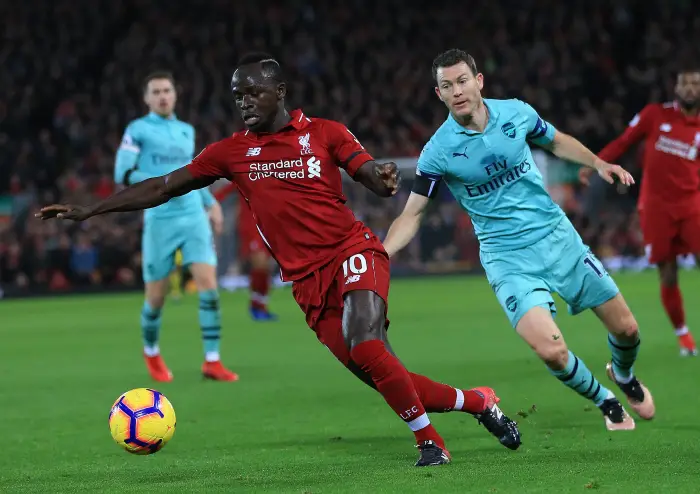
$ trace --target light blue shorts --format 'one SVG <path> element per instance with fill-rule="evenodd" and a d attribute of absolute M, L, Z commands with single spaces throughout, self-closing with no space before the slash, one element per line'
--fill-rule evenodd
<path fill-rule="evenodd" d="M 489 282 L 513 327 L 515 327 L 524 314 L 534 307 L 541 306 L 551 311 L 552 315 L 556 316 L 556 308 L 551 294 L 556 293 L 568 303 L 570 313 L 574 315 L 591 308 L 597 307 L 616 296 L 619 292 L 618 287 L 600 262 L 582 240 L 568 219 L 564 218 L 551 233 L 531 246 L 515 250 L 499 252 L 481 252 L 480 257 Z"/>
<path fill-rule="evenodd" d="M 201 263 L 216 266 L 217 260 L 214 237 L 207 215 L 194 214 L 178 218 L 158 219 L 145 219 L 142 240 L 142 265 L 144 282 L 158 281 L 167 278 L 174 268 L 176 251 L 181 250 L 184 266 L 194 263 Z"/>

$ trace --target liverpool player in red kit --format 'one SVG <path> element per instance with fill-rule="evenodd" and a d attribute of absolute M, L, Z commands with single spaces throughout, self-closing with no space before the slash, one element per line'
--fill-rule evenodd
<path fill-rule="evenodd" d="M 521 443 L 517 425 L 503 414 L 496 405 L 499 400 L 491 388 L 463 390 L 435 382 L 421 375 L 409 373 L 393 352 L 387 340 L 387 301 L 389 289 L 389 260 L 380 240 L 345 207 L 339 168 L 380 196 L 392 196 L 398 188 L 399 176 L 395 163 L 376 163 L 345 126 L 337 122 L 307 117 L 299 110 L 287 112 L 284 102 L 286 91 L 279 64 L 267 55 L 245 56 L 232 77 L 232 93 L 247 130 L 210 145 L 187 166 L 168 175 L 135 184 L 97 204 L 89 206 L 54 205 L 42 209 L 38 216 L 44 219 L 55 217 L 81 221 L 100 214 L 149 208 L 223 178 L 232 180 L 251 209 L 260 235 L 281 267 L 283 279 L 293 281 L 293 296 L 306 315 L 306 321 L 317 337 L 349 370 L 380 393 L 391 408 L 414 432 L 420 453 L 417 466 L 441 465 L 451 461 L 444 442 L 431 424 L 427 412 L 465 411 L 472 414 L 505 446 L 515 450 Z"/>
<path fill-rule="evenodd" d="M 700 162 L 697 157 L 700 143 L 700 66 L 679 71 L 675 88 L 676 97 L 674 102 L 665 104 L 649 104 L 633 119 L 624 133 L 605 147 L 598 156 L 606 162 L 615 162 L 634 143 L 644 140 L 643 177 L 638 207 L 643 235 L 650 262 L 658 265 L 660 275 L 662 303 L 676 331 L 683 356 L 698 354 L 696 345 L 687 327 L 681 294 L 678 283 L 678 268 L 676 259 L 679 254 L 693 254 L 700 263 Z M 586 182 L 587 173 L 581 177 Z"/>
<path fill-rule="evenodd" d="M 239 243 L 238 253 L 241 259 L 248 262 L 250 269 L 249 281 L 250 285 L 250 305 L 249 310 L 252 318 L 257 321 L 272 321 L 278 318 L 269 311 L 267 303 L 270 286 L 270 255 L 255 224 L 255 220 L 249 206 L 243 197 L 239 195 L 239 208 L 237 220 L 237 227 Z M 220 202 L 236 190 L 236 184 L 232 182 L 218 190 L 214 194 L 215 198 Z"/>

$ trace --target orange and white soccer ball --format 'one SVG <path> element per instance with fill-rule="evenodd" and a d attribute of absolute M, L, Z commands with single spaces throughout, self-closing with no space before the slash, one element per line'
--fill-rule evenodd
<path fill-rule="evenodd" d="M 111 408 L 109 415 L 109 424 L 111 435 L 116 443 L 130 453 L 142 455 L 152 454 L 158 451 L 169 442 L 173 436 L 176 425 L 176 417 L 174 409 L 169 400 L 161 393 L 155 390 L 146 388 L 138 388 L 126 392 L 119 397 Z"/>

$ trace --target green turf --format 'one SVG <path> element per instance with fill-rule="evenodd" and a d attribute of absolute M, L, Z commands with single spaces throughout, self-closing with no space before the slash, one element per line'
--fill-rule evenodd
<path fill-rule="evenodd" d="M 618 276 L 619 282 L 639 320 L 644 338 L 637 371 L 654 392 L 659 416 L 651 423 L 639 423 L 636 432 L 607 433 L 598 410 L 553 379 L 512 331 L 483 278 L 430 278 L 394 282 L 391 298 L 391 336 L 394 348 L 410 369 L 460 387 L 491 385 L 501 394 L 503 411 L 519 418 L 524 444 L 516 453 L 503 448 L 468 416 L 456 413 L 432 416 L 453 454 L 453 465 L 426 469 L 413 468 L 416 456 L 410 432 L 374 392 L 354 380 L 316 341 L 287 290 L 276 292 L 272 302 L 282 321 L 274 324 L 253 323 L 247 318 L 245 293 L 224 295 L 224 358 L 242 377 L 238 383 L 203 382 L 200 377 L 201 354 L 195 297 L 166 307 L 161 348 L 176 377 L 174 383 L 158 386 L 174 404 L 178 419 L 174 439 L 158 454 L 148 457 L 126 455 L 111 441 L 107 425 L 108 409 L 121 391 L 151 385 L 141 360 L 139 322 L 140 295 L 1 302 L 0 309 L 0 438 L 0 492 L 269 492 L 273 493 L 388 492 L 584 492 L 588 490 L 650 492 L 698 492 L 700 426 L 697 422 L 699 359 L 679 359 L 675 340 L 659 304 L 655 274 Z M 605 383 L 603 368 L 609 356 L 604 331 L 591 314 L 570 318 L 561 303 L 559 321 L 570 346 Z M 690 325 L 700 328 L 700 312 L 694 299 L 700 290 L 700 273 L 683 277 Z"/>

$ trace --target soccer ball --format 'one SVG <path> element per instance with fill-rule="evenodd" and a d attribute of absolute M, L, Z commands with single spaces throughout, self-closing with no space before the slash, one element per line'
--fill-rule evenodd
<path fill-rule="evenodd" d="M 139 388 L 128 391 L 120 396 L 113 405 L 109 414 L 109 424 L 111 435 L 116 443 L 130 453 L 142 455 L 152 454 L 160 450 L 173 436 L 176 424 L 176 416 L 173 406 L 165 396 L 156 390 L 144 388 Z"/>

